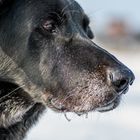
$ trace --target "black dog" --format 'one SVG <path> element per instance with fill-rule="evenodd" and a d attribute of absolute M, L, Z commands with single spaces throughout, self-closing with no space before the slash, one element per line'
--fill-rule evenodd
<path fill-rule="evenodd" d="M 89 19 L 77 2 L 73 0 L 0 0 L 0 140 L 20 140 L 24 138 L 28 130 L 37 120 L 39 116 L 47 106 L 58 112 L 73 112 L 79 115 L 87 113 L 91 111 L 98 111 L 103 112 L 111 110 L 117 107 L 120 101 L 122 94 L 126 93 L 129 87 L 134 82 L 134 74 L 125 66 L 109 53 L 96 45 L 96 44 L 92 42 L 93 34 L 89 26 Z"/>

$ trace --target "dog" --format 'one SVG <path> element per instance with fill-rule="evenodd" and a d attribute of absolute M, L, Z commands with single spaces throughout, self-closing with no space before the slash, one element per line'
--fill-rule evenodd
<path fill-rule="evenodd" d="M 44 111 L 48 107 L 57 112 L 65 113 L 70 112 L 76 113 L 78 115 L 86 114 L 92 111 L 106 112 L 115 109 L 119 104 L 122 96 L 127 92 L 129 87 L 134 81 L 135 77 L 132 71 L 118 60 L 111 54 L 97 45 L 93 41 L 94 36 L 90 26 L 90 20 L 78 3 L 73 0 L 0 0 L 0 140 L 20 140 L 24 139 L 29 129 L 37 122 L 39 117 Z"/>

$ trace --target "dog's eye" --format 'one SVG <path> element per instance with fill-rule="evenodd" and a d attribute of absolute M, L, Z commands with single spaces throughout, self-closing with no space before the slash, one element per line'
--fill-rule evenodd
<path fill-rule="evenodd" d="M 43 29 L 49 33 L 56 33 L 56 26 L 54 21 L 50 20 L 46 21 L 43 23 Z"/>

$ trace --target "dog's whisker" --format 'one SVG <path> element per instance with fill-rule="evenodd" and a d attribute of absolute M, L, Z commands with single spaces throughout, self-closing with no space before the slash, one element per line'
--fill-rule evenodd
<path fill-rule="evenodd" d="M 83 110 L 84 106 L 86 105 L 89 100 L 89 98 L 91 98 L 90 92 L 92 91 L 89 91 L 85 94 L 88 96 L 84 98 L 81 104 L 82 104 L 80 110 Z M 87 86 L 86 85 L 86 87 L 87 87 Z M 88 85 L 88 87 L 89 87 L 89 86 Z"/>
<path fill-rule="evenodd" d="M 68 92 L 66 96 L 64 96 L 64 100 L 63 98 L 62 103 L 66 103 L 64 102 L 71 97 L 76 96 L 76 89 L 71 90 L 73 91 Z M 71 95 L 71 93 L 72 93 L 72 94 Z"/>
<path fill-rule="evenodd" d="M 85 106 L 87 102 L 89 97 L 86 97 L 85 99 L 81 101 L 81 105 L 80 110 L 84 110 L 83 109 Z"/>
<path fill-rule="evenodd" d="M 68 118 L 66 112 L 64 112 L 64 116 L 68 122 L 69 122 L 72 120 Z"/>
<path fill-rule="evenodd" d="M 10 95 L 14 94 L 16 91 L 24 87 L 26 85 L 21 85 L 23 86 L 18 87 L 10 92 L 6 95 L 0 98 L 0 101 L 4 98 L 9 96 Z"/>
<path fill-rule="evenodd" d="M 82 101 L 81 105 L 80 110 L 84 110 L 83 109 L 89 100 L 90 97 L 91 99 L 91 96 L 89 96 L 85 97 L 86 98 Z M 86 94 L 89 95 L 89 93 Z"/>
<path fill-rule="evenodd" d="M 75 93 L 72 94 L 67 96 L 66 95 L 62 102 L 63 105 L 66 101 L 67 100 L 71 97 L 74 97 L 75 95 Z"/>
<path fill-rule="evenodd" d="M 86 113 L 85 116 L 86 119 L 88 119 L 88 113 Z"/>

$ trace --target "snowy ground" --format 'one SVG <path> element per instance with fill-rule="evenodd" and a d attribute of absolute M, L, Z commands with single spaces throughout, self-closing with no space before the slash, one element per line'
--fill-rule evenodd
<path fill-rule="evenodd" d="M 139 89 L 140 83 L 140 50 L 136 51 L 129 51 L 127 52 L 123 51 L 122 53 L 111 50 L 118 58 L 133 70 L 136 76 L 136 80 L 134 84 L 130 89 L 127 95 L 127 96 L 124 97 L 122 102 L 120 106 L 115 110 L 114 111 L 103 114 L 99 113 L 93 113 L 89 114 L 89 116 L 87 120 L 86 117 L 79 117 L 75 115 L 71 114 L 68 114 L 69 118 L 72 118 L 71 122 L 68 122 L 62 114 L 57 114 L 49 110 L 47 112 L 40 120 L 40 121 L 30 132 L 26 140 L 140 140 L 140 87 Z"/>

